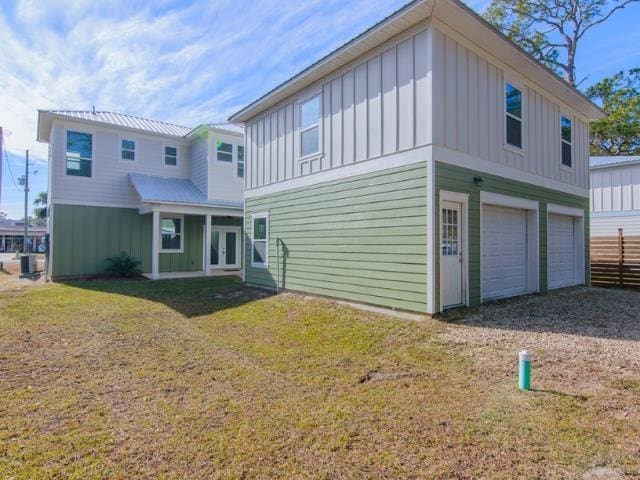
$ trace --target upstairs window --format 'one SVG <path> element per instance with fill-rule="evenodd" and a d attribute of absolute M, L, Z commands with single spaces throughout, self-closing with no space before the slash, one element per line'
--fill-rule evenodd
<path fill-rule="evenodd" d="M 71 176 L 92 177 L 92 134 L 84 133 L 73 131 L 67 131 L 66 162 L 66 174 Z"/>
<path fill-rule="evenodd" d="M 505 103 L 506 125 L 506 143 L 511 146 L 521 149 L 522 147 L 522 94 L 520 90 L 509 83 L 505 83 Z"/>
<path fill-rule="evenodd" d="M 320 94 L 300 104 L 300 157 L 302 158 L 320 153 L 320 150 L 320 98 Z"/>
<path fill-rule="evenodd" d="M 165 165 L 172 166 L 177 166 L 177 148 L 175 147 L 165 146 L 164 151 L 164 161 Z"/>
<path fill-rule="evenodd" d="M 182 226 L 183 218 L 176 216 L 174 217 L 162 217 L 160 222 L 161 234 L 161 252 L 181 252 L 183 249 L 183 231 Z"/>
<path fill-rule="evenodd" d="M 230 164 L 233 160 L 233 144 L 217 141 L 216 144 L 216 157 L 218 161 L 229 162 Z"/>
<path fill-rule="evenodd" d="M 135 149 L 136 145 L 135 141 L 131 140 L 121 139 L 121 159 L 129 161 L 135 161 Z"/>
<path fill-rule="evenodd" d="M 572 123 L 570 119 L 564 116 L 561 116 L 561 161 L 563 166 L 570 168 L 572 168 Z"/>
<path fill-rule="evenodd" d="M 261 267 L 268 267 L 268 213 L 252 214 L 252 235 L 251 239 L 252 261 L 252 266 Z"/>
<path fill-rule="evenodd" d="M 244 146 L 238 146 L 237 149 L 237 175 L 239 178 L 243 178 L 244 176 L 245 161 L 244 154 Z"/>

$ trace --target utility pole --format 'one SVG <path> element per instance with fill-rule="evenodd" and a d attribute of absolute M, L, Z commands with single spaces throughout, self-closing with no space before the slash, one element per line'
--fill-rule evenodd
<path fill-rule="evenodd" d="M 3 161 L 3 133 L 3 129 L 0 125 L 0 207 L 1 209 L 2 189 L 2 181 Z"/>
<path fill-rule="evenodd" d="M 23 250 L 25 254 L 28 254 L 28 225 L 29 221 L 28 214 L 28 205 L 29 183 L 29 150 L 26 150 L 25 175 L 25 180 L 24 191 L 25 195 L 24 212 L 24 241 Z"/>

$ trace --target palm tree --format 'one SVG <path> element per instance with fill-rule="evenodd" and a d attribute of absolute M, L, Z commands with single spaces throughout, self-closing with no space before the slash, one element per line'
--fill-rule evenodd
<path fill-rule="evenodd" d="M 48 196 L 47 192 L 40 192 L 36 197 L 33 202 L 34 207 L 34 211 L 36 222 L 41 223 L 45 223 L 47 216 L 47 212 Z"/>

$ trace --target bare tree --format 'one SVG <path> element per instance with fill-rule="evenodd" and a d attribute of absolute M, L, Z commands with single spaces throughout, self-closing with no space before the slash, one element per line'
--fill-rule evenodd
<path fill-rule="evenodd" d="M 486 19 L 500 29 L 507 36 L 535 58 L 563 77 L 568 82 L 575 86 L 579 83 L 576 77 L 575 60 L 579 43 L 586 33 L 594 27 L 605 22 L 617 11 L 638 0 L 493 0 L 484 15 Z"/>

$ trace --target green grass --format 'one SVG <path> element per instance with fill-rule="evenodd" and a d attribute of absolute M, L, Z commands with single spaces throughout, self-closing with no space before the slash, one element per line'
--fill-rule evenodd
<path fill-rule="evenodd" d="M 408 322 L 292 295 L 272 296 L 244 287 L 234 278 L 157 281 L 95 281 L 0 292 L 0 478 L 28 479 L 63 478 L 456 478 L 578 478 L 595 465 L 612 465 L 631 474 L 639 474 L 637 419 L 616 419 L 607 413 L 607 395 L 570 396 L 541 392 L 522 393 L 516 390 L 513 366 L 497 353 L 495 365 L 475 361 L 461 348 L 441 339 L 449 325 L 438 321 Z M 640 383 L 633 379 L 612 387 L 631 408 Z"/>

